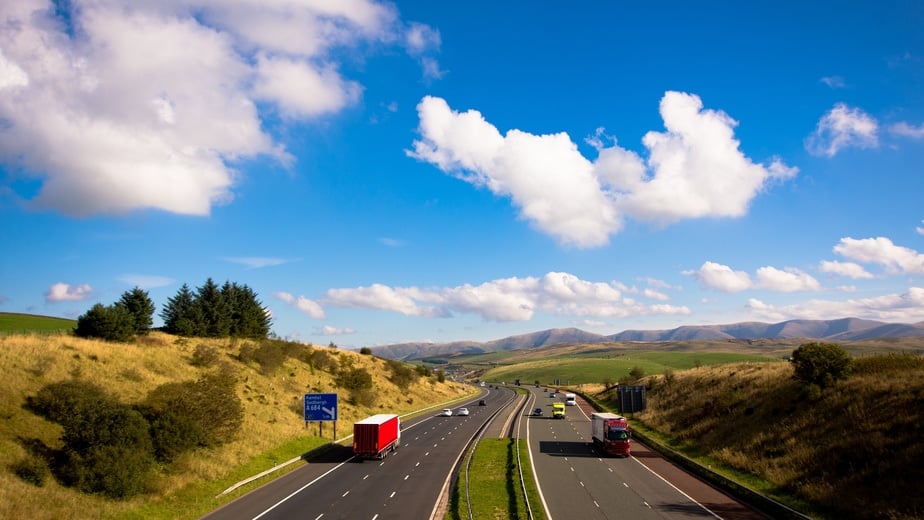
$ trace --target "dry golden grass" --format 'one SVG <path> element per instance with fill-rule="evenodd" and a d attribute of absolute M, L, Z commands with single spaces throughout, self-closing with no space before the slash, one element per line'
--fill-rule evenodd
<path fill-rule="evenodd" d="M 848 379 L 818 394 L 807 393 L 792 377 L 792 367 L 787 363 L 747 363 L 693 369 L 675 373 L 669 384 L 663 376 L 651 378 L 647 411 L 634 415 L 647 426 L 667 434 L 685 449 L 764 479 L 780 490 L 816 506 L 829 518 L 924 518 L 924 499 L 918 490 L 924 479 L 924 400 L 924 359 L 907 357 L 906 362 L 864 365 L 875 368 L 855 372 Z"/>
<path fill-rule="evenodd" d="M 133 344 L 115 344 L 66 336 L 30 335 L 0 335 L 0 518 L 64 519 L 145 517 L 138 511 L 182 493 L 187 487 L 222 478 L 235 468 L 266 458 L 266 469 L 273 466 L 273 449 L 301 439 L 307 448 L 319 444 L 317 423 L 307 429 L 302 417 L 302 398 L 305 393 L 340 393 L 338 438 L 350 434 L 354 421 L 375 413 L 404 413 L 463 396 L 474 389 L 422 379 L 404 392 L 386 379 L 389 374 L 383 360 L 347 351 L 318 347 L 369 371 L 373 376 L 376 399 L 370 408 L 351 405 L 346 394 L 335 386 L 332 375 L 290 358 L 270 376 L 264 375 L 256 364 L 242 364 L 235 359 L 245 342 L 230 340 L 183 339 L 155 332 Z M 151 494 L 119 502 L 87 495 L 59 485 L 50 474 L 42 488 L 26 483 L 12 473 L 11 466 L 29 455 L 28 443 L 40 442 L 50 447 L 60 447 L 61 427 L 23 409 L 25 399 L 47 384 L 77 377 L 96 383 L 125 403 L 138 403 L 153 389 L 165 383 L 195 380 L 218 368 L 192 366 L 192 355 L 198 345 L 207 345 L 221 352 L 220 363 L 234 370 L 245 412 L 243 425 L 237 438 L 219 448 L 198 450 L 182 457 L 156 477 Z M 330 422 L 323 429 L 325 439 L 330 441 L 333 431 Z"/>

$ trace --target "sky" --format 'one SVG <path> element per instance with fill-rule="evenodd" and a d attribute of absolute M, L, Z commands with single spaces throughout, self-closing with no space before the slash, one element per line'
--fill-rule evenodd
<path fill-rule="evenodd" d="M 905 323 L 924 322 L 924 3 L 913 1 L 642 2 L 283 0 L 18 0 L 0 4 L 0 311 L 77 318 L 98 302 L 109 306 L 135 286 L 147 290 L 159 313 L 184 283 L 194 290 L 209 280 L 250 286 L 271 314 L 273 334 L 296 341 L 357 347 L 413 341 L 484 341 L 552 328 L 575 327 L 600 334 L 751 321 L 856 318 Z"/>

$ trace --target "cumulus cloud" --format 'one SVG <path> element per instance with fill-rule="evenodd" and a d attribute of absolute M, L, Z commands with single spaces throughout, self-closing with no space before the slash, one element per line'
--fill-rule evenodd
<path fill-rule="evenodd" d="M 709 261 L 705 261 L 698 271 L 688 271 L 684 273 L 691 275 L 701 283 L 705 287 L 725 292 L 739 292 L 751 288 L 752 282 L 749 274 L 742 271 L 734 271 L 728 266 Z"/>
<path fill-rule="evenodd" d="M 917 226 L 915 229 L 918 234 L 923 235 L 924 235 L 924 226 Z M 922 222 L 924 222 L 923 220 Z"/>
<path fill-rule="evenodd" d="M 900 122 L 890 126 L 889 131 L 896 135 L 917 139 L 924 138 L 924 124 L 915 126 L 905 122 Z"/>
<path fill-rule="evenodd" d="M 46 302 L 50 303 L 66 301 L 83 301 L 89 299 L 92 295 L 92 288 L 87 284 L 82 284 L 74 286 L 62 282 L 51 285 L 45 295 Z"/>
<path fill-rule="evenodd" d="M 849 259 L 859 262 L 878 265 L 882 267 L 890 274 L 924 274 L 924 255 L 912 249 L 895 245 L 890 239 L 883 237 L 860 239 L 855 239 L 848 237 L 842 239 L 834 248 L 835 252 Z"/>
<path fill-rule="evenodd" d="M 455 313 L 479 314 L 484 320 L 500 322 L 529 320 L 538 312 L 586 318 L 617 317 L 663 314 L 674 315 L 691 313 L 687 307 L 666 304 L 646 305 L 626 296 L 621 285 L 615 282 L 593 282 L 582 280 L 568 273 L 551 272 L 541 277 L 510 278 L 494 280 L 477 285 L 466 284 L 461 286 L 437 288 L 393 287 L 377 284 L 367 287 L 332 289 L 327 292 L 322 300 L 326 306 L 385 310 L 410 316 L 433 317 L 448 317 Z"/>
<path fill-rule="evenodd" d="M 731 293 L 752 289 L 762 289 L 779 292 L 817 291 L 822 289 L 821 284 L 810 275 L 796 268 L 779 269 L 771 266 L 758 267 L 753 279 L 747 272 L 734 270 L 728 266 L 710 261 L 706 261 L 697 271 L 685 271 L 684 274 L 691 275 L 700 282 L 703 287 Z"/>
<path fill-rule="evenodd" d="M 283 302 L 292 306 L 301 312 L 314 319 L 325 319 L 325 313 L 321 305 L 314 301 L 303 296 L 296 297 L 288 292 L 274 292 L 273 296 Z"/>
<path fill-rule="evenodd" d="M 621 147 L 601 130 L 586 140 L 597 149 L 598 157 L 593 161 L 585 157 L 566 133 L 537 135 L 512 128 L 503 135 L 477 111 L 455 112 L 444 99 L 427 96 L 418 105 L 419 135 L 408 154 L 466 182 L 511 199 L 521 218 L 564 244 L 584 248 L 605 245 L 611 234 L 619 232 L 627 217 L 663 225 L 689 218 L 712 217 L 740 217 L 746 213 L 749 202 L 773 180 L 791 178 L 798 171 L 773 158 L 768 165 L 756 164 L 741 152 L 733 131 L 737 123 L 723 112 L 705 109 L 698 95 L 668 91 L 661 100 L 660 111 L 666 131 L 646 133 L 642 141 L 649 153 L 647 161 L 632 151 Z"/>
<path fill-rule="evenodd" d="M 841 301 L 813 299 L 802 303 L 785 306 L 774 306 L 755 299 L 749 300 L 747 307 L 753 314 L 764 319 L 776 321 L 791 319 L 813 319 L 818 320 L 838 318 L 846 316 L 891 322 L 918 322 L 924 320 L 924 288 L 910 287 L 907 293 L 899 294 L 891 294 L 862 299 L 850 299 Z"/>
<path fill-rule="evenodd" d="M 340 74 L 337 57 L 363 43 L 403 45 L 405 30 L 428 35 L 426 26 L 402 27 L 393 6 L 371 0 L 324 2 L 309 0 L 233 0 L 217 3 L 207 0 L 180 0 L 123 2 L 116 0 L 53 2 L 46 0 L 19 0 L 0 3 L 0 15 L 5 27 L 0 36 L 0 159 L 9 173 L 40 182 L 39 192 L 29 201 L 36 207 L 71 215 L 116 214 L 147 208 L 187 215 L 208 215 L 214 205 L 232 202 L 239 176 L 234 167 L 240 160 L 268 157 L 287 167 L 294 159 L 266 129 L 265 118 L 281 117 L 285 121 L 303 121 L 336 112 L 357 102 L 363 88 Z"/>
<path fill-rule="evenodd" d="M 811 154 L 832 157 L 846 147 L 873 148 L 878 146 L 878 121 L 858 108 L 852 108 L 842 103 L 838 103 L 818 121 L 815 132 L 805 139 L 805 147 Z"/>
<path fill-rule="evenodd" d="M 318 332 L 317 330 L 317 335 L 331 336 L 338 335 L 346 335 L 355 334 L 355 330 L 351 328 L 339 328 L 328 325 L 324 325 Z"/>
<path fill-rule="evenodd" d="M 818 268 L 823 272 L 854 279 L 870 279 L 874 276 L 864 269 L 863 266 L 853 262 L 827 261 L 821 261 Z"/>

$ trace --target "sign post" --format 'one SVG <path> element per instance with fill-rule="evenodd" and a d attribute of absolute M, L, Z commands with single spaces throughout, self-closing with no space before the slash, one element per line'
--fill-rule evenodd
<path fill-rule="evenodd" d="M 322 421 L 334 421 L 334 440 L 336 440 L 336 424 L 338 412 L 338 403 L 337 394 L 331 394 L 304 394 L 304 419 L 307 427 L 309 421 L 319 421 L 319 436 L 322 436 Z"/>

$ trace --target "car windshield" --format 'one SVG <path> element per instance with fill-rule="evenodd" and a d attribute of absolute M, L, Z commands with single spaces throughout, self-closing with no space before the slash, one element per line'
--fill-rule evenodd
<path fill-rule="evenodd" d="M 608 440 L 627 440 L 629 437 L 628 433 L 624 430 L 610 430 L 608 434 Z"/>

